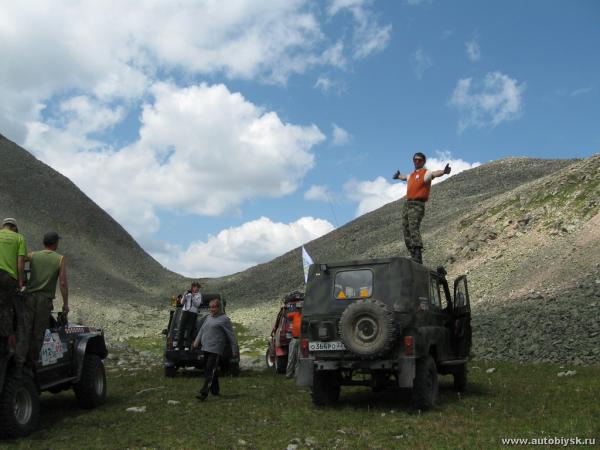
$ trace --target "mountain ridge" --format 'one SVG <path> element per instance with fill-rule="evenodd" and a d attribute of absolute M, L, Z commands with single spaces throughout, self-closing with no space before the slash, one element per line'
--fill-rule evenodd
<path fill-rule="evenodd" d="M 422 227 L 424 242 L 424 262 L 431 267 L 444 265 L 452 278 L 464 273 L 468 274 L 473 308 L 474 352 L 477 357 L 527 361 L 550 361 L 588 364 L 600 362 L 600 314 L 600 154 L 584 159 L 554 160 L 514 157 L 497 160 L 454 175 L 433 186 Z M 36 241 L 49 229 L 55 229 L 64 237 L 60 250 L 68 256 L 74 318 L 106 327 L 108 339 L 159 334 L 168 317 L 168 297 L 185 289 L 190 280 L 167 270 L 146 253 L 118 223 L 86 196 L 73 183 L 6 138 L 0 136 L 0 183 L 0 215 L 16 217 L 31 249 L 39 248 Z M 228 314 L 258 337 L 267 335 L 284 293 L 304 287 L 300 247 L 271 260 L 229 276 L 203 279 L 205 291 L 221 291 L 228 300 Z M 304 245 L 316 262 L 336 261 L 407 255 L 401 233 L 401 199 L 357 218 Z M 556 335 L 566 336 L 563 342 L 557 342 Z"/>

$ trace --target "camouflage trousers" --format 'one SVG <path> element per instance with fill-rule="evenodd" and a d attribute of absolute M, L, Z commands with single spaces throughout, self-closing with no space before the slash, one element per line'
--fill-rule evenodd
<path fill-rule="evenodd" d="M 24 339 L 19 339 L 17 345 L 17 354 L 21 359 L 33 364 L 38 360 L 40 351 L 42 346 L 45 332 L 49 325 L 49 319 L 53 306 L 52 300 L 47 295 L 37 292 L 26 294 L 24 301 Z"/>
<path fill-rule="evenodd" d="M 402 225 L 405 244 L 409 252 L 416 248 L 422 248 L 423 246 L 420 230 L 421 223 L 425 212 L 425 203 L 420 201 L 410 201 L 406 200 L 403 205 L 402 216 Z"/>
<path fill-rule="evenodd" d="M 296 374 L 299 356 L 299 346 L 300 342 L 299 338 L 292 338 L 289 344 L 288 349 L 288 362 L 286 370 L 286 378 L 294 378 Z"/>

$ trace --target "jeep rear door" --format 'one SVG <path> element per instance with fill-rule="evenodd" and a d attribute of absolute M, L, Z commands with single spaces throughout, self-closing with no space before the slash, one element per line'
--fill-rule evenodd
<path fill-rule="evenodd" d="M 454 347 L 458 356 L 465 357 L 469 356 L 471 345 L 471 316 L 469 295 L 468 290 L 467 277 L 464 275 L 456 279 L 454 283 L 454 316 L 453 339 Z"/>

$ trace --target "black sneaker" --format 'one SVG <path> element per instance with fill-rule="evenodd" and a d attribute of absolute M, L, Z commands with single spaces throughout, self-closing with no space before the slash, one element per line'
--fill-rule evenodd
<path fill-rule="evenodd" d="M 207 394 L 205 394 L 201 392 L 202 393 L 197 394 L 196 397 L 199 401 L 204 402 L 207 398 Z"/>

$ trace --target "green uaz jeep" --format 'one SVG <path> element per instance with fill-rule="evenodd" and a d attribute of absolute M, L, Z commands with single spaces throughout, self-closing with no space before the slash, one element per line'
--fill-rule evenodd
<path fill-rule="evenodd" d="M 419 409 L 427 409 L 435 404 L 438 391 L 438 374 L 453 374 L 455 387 L 460 390 L 465 388 L 467 381 L 467 363 L 471 346 L 470 308 L 466 276 L 461 276 L 454 283 L 452 296 L 443 268 L 434 271 L 403 256 L 383 259 L 314 264 L 310 267 L 306 289 L 301 331 L 301 355 L 297 377 L 298 386 L 312 387 L 312 398 L 315 405 L 322 406 L 337 403 L 342 385 L 365 385 L 377 390 L 391 385 L 411 389 L 414 406 Z"/>

